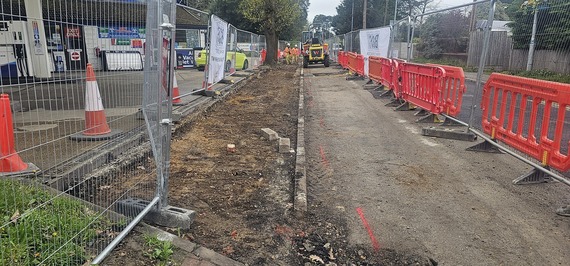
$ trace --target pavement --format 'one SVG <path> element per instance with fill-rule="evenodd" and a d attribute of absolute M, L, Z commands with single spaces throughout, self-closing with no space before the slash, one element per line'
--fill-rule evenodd
<path fill-rule="evenodd" d="M 434 259 L 441 265 L 570 265 L 570 224 L 567 217 L 556 215 L 556 209 L 570 203 L 570 187 L 557 182 L 523 186 L 512 185 L 512 180 L 533 168 L 508 155 L 475 153 L 464 150 L 476 143 L 426 137 L 421 135 L 423 124 L 416 124 L 414 112 L 397 112 L 384 105 L 389 101 L 374 98 L 372 92 L 363 88 L 365 81 L 347 81 L 345 77 L 333 73 L 339 69 L 314 67 L 305 69 L 304 81 L 307 101 L 305 128 L 307 167 L 308 208 L 314 207 L 313 202 L 320 202 L 334 214 L 329 222 L 345 221 L 349 231 L 348 244 L 372 248 L 376 239 L 381 247 L 418 253 Z"/>
<path fill-rule="evenodd" d="M 464 72 L 466 80 L 475 81 L 477 80 L 477 72 Z M 485 73 L 483 73 L 482 78 L 482 83 L 485 83 L 488 79 L 490 75 Z"/>

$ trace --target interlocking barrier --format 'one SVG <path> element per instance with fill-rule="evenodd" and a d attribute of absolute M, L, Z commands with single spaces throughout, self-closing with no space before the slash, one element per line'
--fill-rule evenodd
<path fill-rule="evenodd" d="M 443 81 L 442 87 L 443 91 L 441 95 L 444 107 L 444 113 L 451 116 L 456 116 L 460 113 L 462 104 L 463 96 L 466 90 L 465 83 L 465 76 L 463 68 L 443 65 L 434 65 L 440 67 L 444 69 L 446 73 L 446 76 Z"/>
<path fill-rule="evenodd" d="M 444 69 L 440 67 L 410 63 L 400 63 L 402 82 L 402 96 L 404 100 L 434 114 L 440 114 L 443 110 L 443 104 L 441 101 L 442 86 L 446 77 L 446 73 Z"/>
<path fill-rule="evenodd" d="M 357 54 L 354 62 L 355 66 L 355 72 L 360 76 L 365 77 L 365 65 L 364 56 L 359 54 Z"/>
<path fill-rule="evenodd" d="M 368 60 L 369 60 L 369 69 L 368 73 L 370 79 L 378 83 L 382 83 L 383 78 L 382 74 L 383 70 L 382 58 L 380 57 L 370 56 Z"/>
<path fill-rule="evenodd" d="M 341 65 L 344 69 L 348 69 L 348 52 L 341 52 L 341 55 L 339 60 Z"/>
<path fill-rule="evenodd" d="M 344 69 L 345 67 L 343 60 L 344 62 L 344 52 L 342 51 L 340 51 L 337 57 L 337 61 L 340 66 Z"/>
<path fill-rule="evenodd" d="M 358 63 L 358 58 L 357 60 L 358 55 L 357 53 L 349 52 L 347 54 L 347 66 L 350 71 L 354 73 L 357 73 Z"/>
<path fill-rule="evenodd" d="M 570 102 L 570 85 L 560 83 L 493 73 L 485 85 L 481 105 L 483 114 L 482 119 L 483 130 L 494 139 L 499 140 L 539 161 L 545 166 L 550 166 L 561 171 L 570 171 L 570 159 L 568 155 L 568 146 L 562 147 L 563 142 L 568 145 L 568 129 L 566 125 L 568 109 Z"/>
<path fill-rule="evenodd" d="M 392 59 L 391 62 L 391 82 L 390 86 L 396 98 L 401 99 L 402 97 L 402 73 L 401 69 L 402 63 L 405 61 L 396 59 Z"/>
<path fill-rule="evenodd" d="M 392 83 L 392 79 L 393 73 L 392 74 L 393 69 L 392 64 L 392 60 L 388 58 L 382 57 L 380 58 L 381 64 L 381 79 L 380 83 L 386 88 L 391 89 L 393 89 Z"/>

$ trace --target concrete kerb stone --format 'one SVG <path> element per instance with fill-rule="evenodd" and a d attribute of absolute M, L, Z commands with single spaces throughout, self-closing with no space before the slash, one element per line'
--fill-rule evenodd
<path fill-rule="evenodd" d="M 192 254 L 185 262 L 188 260 L 203 261 L 207 261 L 214 265 L 225 266 L 244 266 L 244 264 L 240 263 L 213 251 L 190 241 L 181 238 L 173 234 L 164 231 L 157 228 L 144 223 L 142 223 L 134 229 L 142 234 L 154 236 L 163 241 L 169 241 L 175 246 L 188 253 Z"/>
<path fill-rule="evenodd" d="M 279 142 L 278 140 L 279 146 L 279 153 L 289 153 L 291 150 L 291 146 L 290 139 L 288 138 L 279 138 Z"/>
<path fill-rule="evenodd" d="M 297 141 L 296 154 L 294 200 L 294 205 L 293 203 L 295 214 L 299 217 L 304 217 L 307 211 L 307 195 L 306 172 L 305 140 L 304 131 L 304 118 L 305 114 L 304 99 L 304 69 L 300 67 L 300 71 L 299 96 L 298 119 Z"/>

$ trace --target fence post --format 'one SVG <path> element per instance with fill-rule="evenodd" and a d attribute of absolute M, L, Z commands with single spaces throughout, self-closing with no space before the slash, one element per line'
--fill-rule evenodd
<path fill-rule="evenodd" d="M 406 60 L 408 61 L 412 58 L 411 55 L 411 49 L 412 45 L 411 42 L 413 41 L 413 32 L 414 27 L 412 23 L 412 17 L 410 16 L 408 16 L 408 21 L 407 40 L 407 53 Z M 415 19 L 417 17 L 414 17 L 414 21 Z M 412 35 L 410 35 L 411 33 Z"/>
<path fill-rule="evenodd" d="M 167 92 L 166 107 L 166 118 L 163 118 L 160 122 L 162 131 L 161 138 L 162 157 L 159 172 L 161 172 L 158 189 L 158 195 L 160 199 L 157 205 L 158 210 L 168 207 L 168 187 L 170 163 L 170 150 L 172 119 L 172 96 L 174 73 L 174 61 L 176 57 L 175 48 L 175 24 L 176 14 L 176 5 L 174 2 L 171 6 L 170 13 L 171 23 L 164 23 L 160 25 L 161 29 L 163 32 L 162 36 L 168 36 L 170 39 L 168 44 L 169 46 L 169 55 L 168 62 L 166 62 L 168 69 L 167 75 L 168 80 L 167 81 L 168 87 L 166 88 Z"/>
<path fill-rule="evenodd" d="M 395 25 L 396 21 L 395 20 L 391 20 L 390 23 L 390 36 L 388 48 L 388 53 L 387 57 L 389 58 L 393 58 L 392 48 L 394 39 L 394 33 Z"/>
<path fill-rule="evenodd" d="M 479 99 L 482 88 L 482 79 L 484 68 L 486 64 L 486 60 L 487 58 L 490 41 L 492 26 L 494 19 L 496 0 L 490 0 L 490 6 L 487 24 L 485 31 L 484 42 L 480 59 L 478 71 L 477 73 L 476 88 L 477 89 L 473 98 L 472 99 L 472 103 L 471 112 L 469 118 L 468 125 L 466 131 L 468 133 L 473 124 L 474 113 L 476 106 L 476 99 Z"/>
<path fill-rule="evenodd" d="M 536 41 L 536 37 L 538 18 L 538 14 L 539 8 L 538 10 L 538 5 L 535 5 L 534 10 L 534 14 L 532 32 L 531 38 L 529 46 L 529 51 L 527 61 L 526 71 L 531 71 L 533 66 L 534 53 L 535 49 Z"/>

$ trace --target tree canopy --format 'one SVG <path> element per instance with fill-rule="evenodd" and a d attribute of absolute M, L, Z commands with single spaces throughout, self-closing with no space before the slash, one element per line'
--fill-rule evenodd
<path fill-rule="evenodd" d="M 418 43 L 417 49 L 424 58 L 439 58 L 444 53 L 465 53 L 469 43 L 469 18 L 464 13 L 459 10 L 455 10 L 449 12 L 433 14 L 426 18 L 424 23 L 421 27 L 419 45 Z"/>
<path fill-rule="evenodd" d="M 538 18 L 536 40 L 536 49 L 557 50 L 561 50 L 570 51 L 570 3 L 566 0 L 551 0 L 547 1 L 541 0 L 536 0 L 528 1 L 526 5 L 524 0 L 514 0 L 508 10 L 513 22 L 508 25 L 512 28 L 514 49 L 528 49 L 532 31 L 535 8 L 538 9 Z"/>
<path fill-rule="evenodd" d="M 245 17 L 242 11 L 239 7 L 242 0 L 212 0 L 210 7 L 210 12 L 221 18 L 231 24 L 240 29 L 252 32 L 259 32 L 260 24 L 249 20 Z"/>
<path fill-rule="evenodd" d="M 266 38 L 267 50 L 266 62 L 269 64 L 274 64 L 276 60 L 278 41 L 280 34 L 285 32 L 290 29 L 301 16 L 302 2 L 306 2 L 308 7 L 308 2 L 303 0 L 242 0 L 239 7 L 242 11 L 245 18 L 254 23 L 258 23 L 260 29 L 264 34 Z"/>
<path fill-rule="evenodd" d="M 212 1 L 213 0 L 177 0 L 177 3 L 190 7 L 195 8 L 199 10 L 206 11 L 208 10 Z"/>
<path fill-rule="evenodd" d="M 363 8 L 364 0 L 343 0 L 336 9 L 338 14 L 334 16 L 332 25 L 335 29 L 335 34 L 343 34 L 351 31 L 351 29 L 356 30 L 363 28 Z M 394 17 L 394 0 L 367 0 L 367 13 L 366 28 L 371 28 L 387 26 Z M 416 15 L 428 11 L 436 1 L 434 0 L 398 0 L 398 8 L 397 19 L 405 18 L 409 14 Z M 352 19 L 354 19 L 354 23 L 352 24 Z"/>

